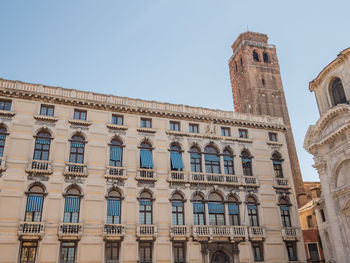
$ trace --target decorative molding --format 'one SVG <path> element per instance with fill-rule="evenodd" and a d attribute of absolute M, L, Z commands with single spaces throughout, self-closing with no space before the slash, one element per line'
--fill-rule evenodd
<path fill-rule="evenodd" d="M 117 130 L 127 130 L 128 128 L 127 126 L 114 124 L 106 124 L 107 128 Z"/>
<path fill-rule="evenodd" d="M 15 114 L 16 113 L 12 111 L 0 110 L 0 116 L 2 116 L 12 118 Z"/>
<path fill-rule="evenodd" d="M 145 128 L 141 127 L 143 128 L 137 128 L 138 133 L 139 132 L 150 133 L 154 133 L 158 132 L 154 129 L 150 128 Z"/>
<path fill-rule="evenodd" d="M 69 122 L 69 123 L 74 125 L 83 126 L 90 126 L 92 123 L 93 122 L 81 120 L 71 119 L 67 121 Z"/>
<path fill-rule="evenodd" d="M 39 115 L 34 115 L 33 118 L 40 121 L 44 121 L 55 122 L 59 119 L 58 118 L 53 116 Z"/>

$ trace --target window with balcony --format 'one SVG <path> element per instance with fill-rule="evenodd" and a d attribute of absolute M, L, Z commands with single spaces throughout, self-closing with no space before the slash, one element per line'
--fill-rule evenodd
<path fill-rule="evenodd" d="M 259 226 L 258 206 L 256 200 L 253 196 L 249 196 L 247 199 L 247 204 L 248 218 L 248 222 L 249 226 Z"/>
<path fill-rule="evenodd" d="M 153 161 L 152 150 L 152 146 L 147 142 L 143 142 L 140 146 L 140 168 L 149 169 L 153 169 Z"/>
<path fill-rule="evenodd" d="M 183 242 L 174 242 L 173 245 L 174 263 L 184 263 L 186 262 L 185 243 Z"/>
<path fill-rule="evenodd" d="M 119 261 L 119 246 L 120 248 L 119 242 L 106 242 L 105 245 L 105 258 L 106 262 L 104 263 L 118 263 Z"/>
<path fill-rule="evenodd" d="M 75 109 L 74 112 L 73 119 L 78 120 L 86 121 L 87 119 L 87 112 L 88 111 L 84 110 Z"/>
<path fill-rule="evenodd" d="M 152 197 L 150 193 L 146 192 L 142 192 L 140 196 L 139 205 L 139 224 L 147 225 L 151 225 L 153 224 Z"/>
<path fill-rule="evenodd" d="M 283 178 L 283 174 L 282 163 L 283 161 L 280 154 L 277 152 L 275 152 L 272 156 L 272 160 L 274 172 L 275 177 L 278 178 Z"/>
<path fill-rule="evenodd" d="M 119 125 L 123 125 L 123 116 L 121 115 L 114 115 L 113 113 L 112 118 L 112 124 Z"/>
<path fill-rule="evenodd" d="M 54 106 L 50 105 L 47 105 L 41 104 L 40 111 L 40 115 L 47 116 L 54 116 Z"/>
<path fill-rule="evenodd" d="M 41 131 L 37 133 L 35 141 L 35 145 L 34 150 L 33 159 L 36 160 L 48 161 L 49 159 L 49 153 L 50 149 L 51 137 L 50 133 Z"/>
<path fill-rule="evenodd" d="M 221 127 L 221 135 L 224 136 L 230 136 L 230 128 L 228 127 Z"/>
<path fill-rule="evenodd" d="M 240 129 L 238 130 L 239 132 L 239 138 L 248 138 L 248 130 L 244 129 Z"/>
<path fill-rule="evenodd" d="M 9 111 L 11 111 L 11 106 L 12 102 L 13 101 L 9 100 L 0 99 L 0 110 Z"/>
<path fill-rule="evenodd" d="M 189 132 L 192 133 L 199 133 L 199 125 L 197 124 L 189 124 Z"/>
<path fill-rule="evenodd" d="M 66 242 L 61 242 L 61 248 L 60 259 L 60 263 L 75 263 L 76 251 L 77 242 L 68 241 L 64 241 Z"/>
<path fill-rule="evenodd" d="M 140 123 L 140 127 L 143 128 L 152 128 L 152 120 L 148 118 L 141 118 Z"/>
<path fill-rule="evenodd" d="M 65 200 L 64 215 L 63 222 L 68 223 L 77 223 L 79 222 L 80 204 L 80 200 L 81 194 L 80 190 L 74 187 L 68 189 L 65 195 Z"/>
<path fill-rule="evenodd" d="M 171 170 L 174 171 L 182 171 L 184 168 L 182 157 L 181 149 L 179 145 L 175 143 L 172 143 L 170 146 L 170 160 Z"/>
<path fill-rule="evenodd" d="M 172 225 L 184 225 L 184 202 L 183 198 L 180 194 L 176 193 L 174 194 L 173 195 L 171 200 L 172 208 Z"/>
<path fill-rule="evenodd" d="M 193 198 L 193 215 L 194 225 L 204 225 L 206 224 L 205 219 L 205 205 L 203 196 L 199 194 L 195 194 Z"/>
<path fill-rule="evenodd" d="M 44 189 L 42 185 L 36 184 L 29 189 L 28 193 L 26 206 L 25 221 L 28 222 L 41 222 L 42 218 L 42 213 L 44 194 Z"/>
<path fill-rule="evenodd" d="M 139 242 L 139 263 L 152 263 L 152 242 Z"/>
<path fill-rule="evenodd" d="M 212 146 L 206 146 L 204 151 L 205 153 L 204 157 L 205 161 L 205 166 L 207 174 L 208 173 L 216 173 L 216 174 L 220 173 L 220 157 L 218 151 Z"/>
<path fill-rule="evenodd" d="M 209 196 L 208 208 L 209 216 L 209 224 L 212 225 L 225 225 L 225 213 L 224 204 L 222 196 L 217 193 L 211 193 Z"/>
<path fill-rule="evenodd" d="M 20 263 L 33 263 L 35 262 L 38 244 L 38 242 L 36 241 L 22 241 L 21 244 L 20 259 Z"/>
<path fill-rule="evenodd" d="M 247 150 L 243 150 L 241 154 L 242 165 L 243 171 L 243 175 L 246 176 L 253 176 L 252 167 L 252 162 L 251 160 L 252 158 L 250 154 Z"/>
<path fill-rule="evenodd" d="M 6 141 L 7 131 L 5 127 L 1 127 L 0 125 L 0 158 L 3 157 L 4 153 L 5 143 Z M 1 158 L 0 160 L 0 166 L 1 164 Z"/>
<path fill-rule="evenodd" d="M 72 163 L 83 164 L 84 160 L 84 155 L 85 141 L 84 137 L 83 137 L 79 135 L 74 135 L 71 140 L 70 153 L 69 162 Z"/>
<path fill-rule="evenodd" d="M 119 139 L 114 138 L 114 139 L 111 140 L 110 147 L 110 156 L 109 165 L 112 166 L 117 167 L 121 167 L 122 165 L 123 152 L 122 143 Z"/>
<path fill-rule="evenodd" d="M 190 158 L 191 168 L 191 172 L 200 172 L 202 171 L 201 166 L 201 155 L 200 151 L 197 147 L 193 146 L 190 150 Z"/>
<path fill-rule="evenodd" d="M 173 131 L 180 131 L 180 122 L 174 121 L 170 121 L 170 130 Z"/>
<path fill-rule="evenodd" d="M 298 260 L 297 253 L 297 249 L 296 242 L 292 242 L 288 241 L 287 240 L 286 245 L 288 256 L 288 260 L 291 261 L 296 261 Z"/>
<path fill-rule="evenodd" d="M 107 224 L 120 224 L 121 222 L 121 195 L 119 192 L 119 191 L 112 189 L 114 190 L 109 191 L 108 195 L 107 204 Z"/>
<path fill-rule="evenodd" d="M 269 136 L 269 141 L 272 141 L 277 142 L 277 133 L 273 132 L 269 132 L 268 134 Z"/>
<path fill-rule="evenodd" d="M 239 204 L 237 196 L 231 195 L 228 198 L 228 207 L 229 221 L 229 225 L 233 225 L 237 226 L 240 225 L 240 221 Z"/>
<path fill-rule="evenodd" d="M 224 171 L 225 174 L 233 175 L 234 173 L 234 157 L 232 151 L 228 148 L 226 148 L 223 153 Z"/>
<path fill-rule="evenodd" d="M 258 262 L 263 261 L 264 261 L 264 255 L 263 246 L 263 242 L 251 242 L 252 246 L 253 253 L 254 259 L 254 261 Z"/>
<path fill-rule="evenodd" d="M 340 78 L 334 78 L 330 83 L 329 91 L 330 93 L 333 105 L 334 106 L 338 105 L 339 104 L 343 104 L 347 103 L 347 101 L 343 86 L 341 81 Z"/>
<path fill-rule="evenodd" d="M 282 225 L 284 227 L 291 227 L 291 220 L 290 216 L 289 203 L 287 199 L 285 198 L 281 198 L 279 202 L 280 210 Z"/>
<path fill-rule="evenodd" d="M 319 250 L 318 252 L 318 247 L 317 243 L 309 243 L 307 244 L 309 257 L 308 261 L 314 262 L 315 260 L 315 262 L 320 261 Z"/>

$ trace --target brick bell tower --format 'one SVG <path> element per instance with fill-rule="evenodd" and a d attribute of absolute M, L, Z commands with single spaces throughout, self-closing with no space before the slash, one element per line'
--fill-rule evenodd
<path fill-rule="evenodd" d="M 280 70 L 275 46 L 268 44 L 268 38 L 265 34 L 250 32 L 241 33 L 232 46 L 233 54 L 229 61 L 230 78 L 232 87 L 235 111 L 237 112 L 250 113 L 260 115 L 268 115 L 276 117 L 282 117 L 287 128 L 286 133 L 287 146 L 290 160 L 295 189 L 297 196 L 304 192 L 304 188 L 296 150 L 287 107 L 281 79 Z"/>

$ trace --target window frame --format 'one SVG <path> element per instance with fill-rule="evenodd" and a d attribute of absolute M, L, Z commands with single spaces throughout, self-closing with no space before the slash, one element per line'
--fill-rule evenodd
<path fill-rule="evenodd" d="M 145 241 L 140 241 L 139 244 L 139 250 L 138 248 L 139 256 L 139 263 L 148 263 L 153 262 L 153 242 Z M 143 258 L 141 258 L 141 257 L 142 253 L 144 256 L 147 254 L 146 250 L 149 249 L 150 258 L 145 257 Z M 143 253 L 142 252 L 141 254 L 141 250 L 143 250 Z"/>
<path fill-rule="evenodd" d="M 285 241 L 286 249 L 287 249 L 288 261 L 298 261 L 297 245 L 295 241 Z M 293 254 L 290 253 L 291 251 L 290 249 L 292 249 L 292 252 Z"/>
<path fill-rule="evenodd" d="M 70 163 L 80 164 L 84 164 L 85 150 L 85 140 L 83 136 L 79 135 L 74 135 L 70 141 L 70 145 L 69 160 Z M 75 142 L 81 143 L 84 145 L 81 147 L 76 147 L 71 144 Z M 75 138 L 79 137 L 83 140 L 74 139 L 75 136 Z M 82 162 L 78 162 L 79 158 L 80 156 L 81 158 Z M 74 159 L 72 162 L 72 155 L 74 155 Z M 79 149 L 82 149 L 82 152 L 79 152 Z M 74 150 L 73 152 L 73 148 L 75 148 Z"/>
<path fill-rule="evenodd" d="M 235 175 L 234 156 L 229 150 L 225 149 L 222 154 L 223 158 L 224 174 L 229 175 Z M 226 157 L 230 158 L 230 160 L 225 160 L 225 156 Z M 232 168 L 232 173 L 230 172 L 231 170 Z"/>
<path fill-rule="evenodd" d="M 116 241 L 106 241 L 105 244 L 105 261 L 108 262 L 109 260 L 114 261 L 112 260 L 117 260 L 119 263 L 120 251 L 120 242 Z M 115 247 L 117 250 L 117 256 L 115 257 L 113 250 Z M 106 251 L 108 251 L 108 249 L 110 249 L 110 253 Z M 109 254 L 111 255 L 108 255 Z"/>
<path fill-rule="evenodd" d="M 36 262 L 36 260 L 38 249 L 38 241 L 34 240 L 23 240 L 22 242 L 21 240 L 20 251 L 20 258 L 19 262 L 22 263 L 32 263 Z M 31 247 L 32 248 L 34 248 L 34 259 L 28 259 L 28 257 L 30 254 Z M 27 255 L 25 260 L 22 259 L 24 250 L 24 248 L 29 248 L 26 253 Z M 28 246 L 24 246 L 24 243 L 35 243 L 35 247 L 34 245 Z"/>
<path fill-rule="evenodd" d="M 231 135 L 231 131 L 230 127 L 221 127 L 221 136 L 228 137 L 232 136 Z"/>
<path fill-rule="evenodd" d="M 193 200 L 192 204 L 193 214 L 193 224 L 196 225 L 206 225 L 206 208 L 204 200 L 202 198 L 199 200 Z M 194 206 L 195 203 L 199 203 L 203 205 L 203 209 L 204 208 L 202 212 L 199 212 L 195 211 Z M 201 220 L 202 218 L 202 223 L 204 224 L 201 224 Z"/>
<path fill-rule="evenodd" d="M 251 242 L 251 248 L 252 246 L 254 260 L 255 262 L 259 262 L 264 261 L 264 246 L 263 242 L 259 241 L 253 241 L 255 242 Z M 256 252 L 256 249 L 259 249 L 260 251 L 261 256 L 259 258 Z"/>
<path fill-rule="evenodd" d="M 115 138 L 113 138 L 110 143 L 109 146 L 109 166 L 116 167 L 122 167 L 123 163 L 123 145 L 121 141 Z M 111 153 L 112 147 L 117 148 L 119 148 L 121 152 L 121 156 L 120 161 L 111 160 Z"/>
<path fill-rule="evenodd" d="M 186 261 L 186 243 L 184 242 L 173 242 L 173 247 L 174 263 L 185 263 Z M 183 257 L 181 259 L 179 256 L 179 250 L 182 249 L 182 253 Z"/>
<path fill-rule="evenodd" d="M 241 160 L 242 164 L 243 176 L 253 176 L 253 172 L 252 157 L 249 152 L 245 151 L 242 151 L 241 154 Z M 245 161 L 248 160 L 250 161 Z"/>
<path fill-rule="evenodd" d="M 12 105 L 12 100 L 11 100 L 0 98 L 0 110 L 5 111 L 11 111 Z"/>
<path fill-rule="evenodd" d="M 191 172 L 194 173 L 201 173 L 202 171 L 202 156 L 201 152 L 198 148 L 194 147 L 191 147 L 189 153 L 190 151 L 190 160 Z M 198 170 L 199 167 L 199 172 Z"/>
<path fill-rule="evenodd" d="M 280 206 L 279 204 L 280 210 L 280 211 L 282 227 L 292 227 L 292 225 L 290 213 L 290 206 L 285 204 L 281 204 Z M 288 208 L 287 210 L 283 210 L 282 207 L 284 207 Z M 283 212 L 286 211 L 288 212 Z"/>
<path fill-rule="evenodd" d="M 139 224 L 144 225 L 153 225 L 153 202 L 152 198 L 140 198 L 139 203 Z M 147 210 L 147 205 L 142 205 L 140 202 L 143 201 L 147 201 L 151 202 L 150 209 L 151 210 Z M 141 222 L 141 214 L 143 214 L 143 222 Z M 149 217 L 146 216 L 150 215 L 150 223 L 147 222 Z"/>
<path fill-rule="evenodd" d="M 181 226 L 185 225 L 185 217 L 184 206 L 184 202 L 183 200 L 173 199 L 171 201 L 172 204 L 171 205 L 172 212 L 171 213 L 171 221 L 172 225 Z M 181 203 L 182 205 L 183 206 L 173 206 L 173 202 Z M 182 209 L 182 211 L 179 211 L 179 207 L 183 208 Z M 175 214 L 175 216 L 176 222 L 173 221 L 174 217 Z M 175 211 L 174 212 L 174 207 L 175 207 Z M 181 221 L 182 219 L 182 222 L 178 222 Z M 181 219 L 181 220 L 179 219 L 180 217 Z M 181 218 L 180 216 L 181 214 Z"/>
<path fill-rule="evenodd" d="M 7 134 L 7 129 L 5 127 L 1 126 L 0 127 L 0 158 L 4 156 L 5 150 L 6 141 L 8 133 Z M 1 164 L 1 158 L 0 160 L 0 166 Z"/>
<path fill-rule="evenodd" d="M 309 257 L 308 260 L 310 260 L 312 262 L 316 261 L 320 261 L 321 259 L 320 253 L 319 244 L 318 242 L 309 242 L 311 243 L 306 243 L 307 247 L 307 252 Z M 317 250 L 316 249 L 317 253 L 318 258 L 316 259 L 312 259 L 311 256 L 310 249 L 309 245 L 315 245 Z"/>
<path fill-rule="evenodd" d="M 64 197 L 64 207 L 63 222 L 66 223 L 79 223 L 80 219 L 81 203 L 81 199 L 82 195 L 80 193 L 80 190 L 74 187 L 73 187 L 69 189 L 68 188 L 67 192 Z M 77 212 L 66 212 L 66 200 L 67 197 L 74 197 L 79 199 L 79 211 Z M 74 189 L 79 192 L 79 194 L 77 194 L 69 193 L 70 190 L 72 190 Z M 67 221 L 66 217 L 67 219 L 66 214 L 70 216 L 69 217 Z"/>
<path fill-rule="evenodd" d="M 124 124 L 124 117 L 123 115 L 113 114 L 112 113 L 111 124 L 123 126 Z M 118 121 L 121 120 L 121 122 Z"/>
<path fill-rule="evenodd" d="M 152 127 L 152 119 L 150 118 L 142 118 L 144 117 L 140 118 L 140 127 L 142 128 L 146 128 L 151 129 Z"/>
<path fill-rule="evenodd" d="M 275 132 L 270 132 L 268 133 L 269 141 L 273 142 L 277 142 L 278 140 L 278 134 Z"/>
<path fill-rule="evenodd" d="M 199 124 L 193 123 L 189 123 L 189 132 L 192 133 L 199 133 Z"/>
<path fill-rule="evenodd" d="M 44 161 L 49 161 L 51 144 L 51 137 L 50 133 L 46 132 L 39 131 L 35 137 L 36 137 L 35 140 L 33 156 L 33 160 Z M 48 144 L 44 144 L 40 143 L 39 142 L 40 139 L 44 140 L 48 140 L 49 143 Z M 37 153 L 39 153 L 39 160 L 37 157 L 36 159 Z M 42 136 L 42 134 L 46 134 L 49 136 Z M 43 155 L 44 157 L 47 153 L 47 159 L 44 158 Z"/>
<path fill-rule="evenodd" d="M 205 170 L 206 173 L 220 174 L 221 172 L 221 168 L 220 155 L 218 151 L 212 146 L 207 146 L 204 151 Z M 216 160 L 207 160 L 206 156 L 214 156 L 218 159 Z M 216 153 L 208 151 L 212 149 L 216 152 Z"/>
<path fill-rule="evenodd" d="M 41 114 L 39 115 L 46 116 L 54 117 L 55 106 L 54 105 L 42 104 L 41 104 L 39 113 Z M 52 110 L 52 114 L 49 114 L 49 110 Z"/>
<path fill-rule="evenodd" d="M 308 228 L 313 228 L 314 226 L 312 215 L 307 215 L 306 220 L 307 220 L 307 224 Z"/>
<path fill-rule="evenodd" d="M 180 128 L 180 122 L 178 121 L 170 121 L 169 124 L 169 130 L 172 131 L 178 131 L 182 130 Z"/>
<path fill-rule="evenodd" d="M 239 138 L 248 139 L 248 129 L 238 129 Z"/>
<path fill-rule="evenodd" d="M 76 241 L 68 240 L 66 241 L 61 241 L 60 244 L 60 263 L 75 263 L 76 261 L 77 244 L 78 242 Z M 69 248 L 73 248 L 74 254 L 74 258 L 73 260 L 69 259 L 65 260 L 63 258 L 63 250 L 64 248 L 68 248 L 67 253 L 67 257 L 69 254 Z M 74 243 L 74 246 L 65 245 L 63 244 Z"/>
<path fill-rule="evenodd" d="M 79 109 L 74 109 L 73 118 L 75 120 L 87 121 L 87 110 Z"/>
<path fill-rule="evenodd" d="M 209 201 L 208 204 L 208 211 L 209 225 L 216 226 L 222 226 L 226 225 L 225 209 L 225 206 L 223 202 L 217 201 Z M 224 209 L 223 213 L 210 213 L 209 204 L 211 203 L 216 203 L 222 205 L 224 208 Z M 220 221 L 220 217 L 218 216 L 222 216 L 223 221 L 221 223 Z M 213 218 L 214 220 L 214 221 L 212 220 Z"/>

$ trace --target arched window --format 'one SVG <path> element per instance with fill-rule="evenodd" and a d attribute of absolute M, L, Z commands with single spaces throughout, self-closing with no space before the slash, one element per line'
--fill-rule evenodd
<path fill-rule="evenodd" d="M 253 59 L 255 62 L 259 62 L 260 60 L 259 61 L 259 56 L 257 52 L 255 51 L 253 51 Z"/>
<path fill-rule="evenodd" d="M 182 159 L 181 149 L 177 144 L 173 143 L 170 147 L 170 158 L 171 170 L 174 171 L 182 171 L 184 167 Z"/>
<path fill-rule="evenodd" d="M 234 195 L 230 195 L 228 198 L 228 207 L 229 221 L 229 225 L 240 225 L 240 221 L 239 204 L 238 200 Z"/>
<path fill-rule="evenodd" d="M 283 178 L 282 161 L 283 161 L 280 154 L 276 152 L 272 156 L 272 160 L 273 164 L 274 172 L 276 178 Z"/>
<path fill-rule="evenodd" d="M 205 146 L 205 164 L 206 172 L 209 173 L 216 173 L 216 174 L 220 173 L 220 158 L 218 152 L 215 148 L 211 146 L 207 146 L 206 148 Z"/>
<path fill-rule="evenodd" d="M 256 199 L 252 196 L 248 196 L 247 201 L 248 218 L 248 222 L 250 226 L 259 226 L 258 208 Z"/>
<path fill-rule="evenodd" d="M 147 142 L 143 142 L 140 146 L 140 168 L 151 169 L 153 169 L 153 163 L 152 150 L 152 146 Z"/>
<path fill-rule="evenodd" d="M 74 135 L 71 140 L 70 155 L 69 162 L 71 163 L 75 163 L 82 164 L 84 161 L 84 154 L 85 142 L 84 137 L 83 137 L 79 135 Z"/>
<path fill-rule="evenodd" d="M 223 198 L 217 193 L 211 193 L 209 196 L 208 208 L 209 216 L 209 224 L 212 225 L 225 225 L 225 212 Z"/>
<path fill-rule="evenodd" d="M 176 193 L 172 196 L 171 200 L 172 204 L 172 225 L 184 225 L 184 202 L 183 198 L 180 194 Z"/>
<path fill-rule="evenodd" d="M 144 191 L 144 192 L 141 193 L 139 203 L 139 224 L 142 224 L 149 225 L 153 224 L 152 201 L 152 197 L 150 193 Z"/>
<path fill-rule="evenodd" d="M 291 223 L 289 207 L 288 204 L 290 203 L 285 198 L 281 198 L 279 203 L 281 216 L 282 226 L 285 227 L 291 227 Z"/>
<path fill-rule="evenodd" d="M 330 92 L 333 103 L 334 107 L 335 106 L 338 104 L 342 104 L 347 103 L 347 101 L 342 83 L 340 79 L 339 78 L 335 78 L 331 81 L 330 86 Z"/>
<path fill-rule="evenodd" d="M 193 146 L 190 150 L 190 158 L 191 168 L 191 172 L 200 172 L 202 171 L 201 166 L 201 156 L 200 151 L 197 147 Z"/>
<path fill-rule="evenodd" d="M 5 144 L 7 132 L 6 128 L 2 127 L 0 127 L 0 158 L 3 157 Z M 0 166 L 1 164 L 1 158 L 0 160 Z"/>
<path fill-rule="evenodd" d="M 242 150 L 241 156 L 243 172 L 244 177 L 245 176 L 251 176 L 253 175 L 252 171 L 252 167 L 251 158 L 252 158 L 249 153 L 245 149 L 243 152 Z"/>
<path fill-rule="evenodd" d="M 121 222 L 121 195 L 119 192 L 119 191 L 112 189 L 114 190 L 109 191 L 108 195 L 107 204 L 107 224 L 120 224 Z"/>
<path fill-rule="evenodd" d="M 223 153 L 224 169 L 224 173 L 227 174 L 234 174 L 234 158 L 232 153 L 229 149 L 225 149 Z"/>
<path fill-rule="evenodd" d="M 42 211 L 44 195 L 44 190 L 42 186 L 38 185 L 34 185 L 29 189 L 29 193 L 28 193 L 26 206 L 25 221 L 28 222 L 40 222 L 42 217 Z"/>
<path fill-rule="evenodd" d="M 269 62 L 269 58 L 267 53 L 265 52 L 263 52 L 263 60 L 266 64 L 267 63 Z"/>
<path fill-rule="evenodd" d="M 204 225 L 206 224 L 205 219 L 205 212 L 204 199 L 201 194 L 196 193 L 193 198 L 193 215 L 194 225 Z"/>
<path fill-rule="evenodd" d="M 112 166 L 117 167 L 121 167 L 122 165 L 122 156 L 123 158 L 122 144 L 120 140 L 114 139 L 111 141 L 110 148 L 110 158 L 109 165 Z"/>
<path fill-rule="evenodd" d="M 48 161 L 49 159 L 50 144 L 51 140 L 51 135 L 47 132 L 42 132 L 42 131 L 37 133 L 36 137 L 34 150 L 33 159 L 36 160 Z"/>
<path fill-rule="evenodd" d="M 63 222 L 70 223 L 77 223 L 79 222 L 80 204 L 80 198 L 81 194 L 80 190 L 74 187 L 72 187 L 67 190 L 65 198 L 65 202 L 64 215 Z"/>

